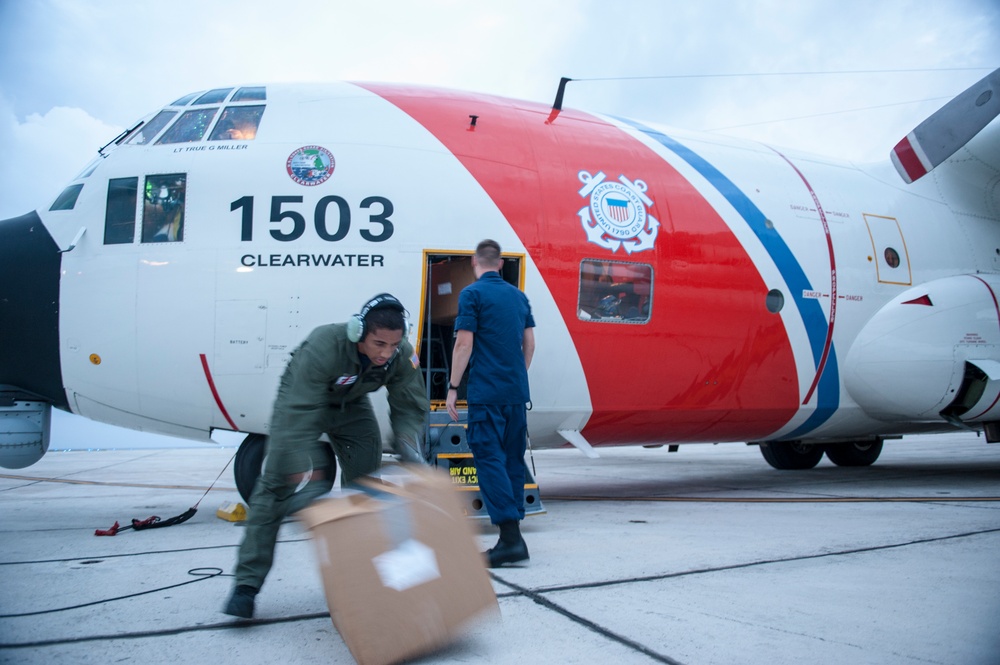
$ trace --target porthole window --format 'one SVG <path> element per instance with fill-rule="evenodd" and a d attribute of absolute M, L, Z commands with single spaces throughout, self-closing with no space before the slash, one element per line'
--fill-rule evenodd
<path fill-rule="evenodd" d="M 773 289 L 768 292 L 765 303 L 767 310 L 772 313 L 778 313 L 783 309 L 784 303 L 784 297 L 781 291 Z"/>
<path fill-rule="evenodd" d="M 900 264 L 900 257 L 898 253 L 895 249 L 891 247 L 887 247 L 884 252 L 884 255 L 886 263 L 890 268 L 898 268 Z"/>

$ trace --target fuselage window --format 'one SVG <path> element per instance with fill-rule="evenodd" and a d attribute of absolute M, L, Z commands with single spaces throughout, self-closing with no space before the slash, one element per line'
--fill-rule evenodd
<path fill-rule="evenodd" d="M 625 262 L 587 259 L 581 262 L 578 315 L 581 320 L 602 322 L 640 324 L 650 321 L 653 275 L 652 265 Z"/>
<path fill-rule="evenodd" d="M 151 142 L 155 137 L 177 113 L 176 111 L 161 111 L 152 119 L 137 129 L 135 133 L 127 140 L 127 144 L 139 145 L 143 145 Z"/>
<path fill-rule="evenodd" d="M 260 104 L 253 106 L 234 106 L 226 107 L 208 140 L 254 140 L 265 106 Z"/>
<path fill-rule="evenodd" d="M 186 174 L 147 175 L 145 183 L 141 243 L 174 242 L 183 240 L 186 185 Z"/>
<path fill-rule="evenodd" d="M 884 252 L 884 255 L 886 263 L 890 268 L 898 268 L 900 264 L 900 258 L 899 253 L 895 249 L 891 247 L 887 247 Z"/>
<path fill-rule="evenodd" d="M 53 203 L 49 209 L 51 211 L 68 210 L 72 210 L 83 187 L 83 184 L 76 184 L 66 187 Z"/>
<path fill-rule="evenodd" d="M 217 111 L 216 107 L 200 109 L 185 112 L 166 132 L 156 143 L 160 144 L 166 144 L 198 141 L 202 139 Z"/>
<path fill-rule="evenodd" d="M 266 92 L 265 87 L 260 86 L 258 87 L 245 87 L 241 88 L 236 92 L 231 100 L 232 102 L 251 101 L 266 101 Z"/>
<path fill-rule="evenodd" d="M 136 210 L 138 177 L 109 179 L 104 237 L 104 245 L 133 243 L 135 232 Z"/>
<path fill-rule="evenodd" d="M 194 102 L 194 105 L 217 104 L 224 101 L 233 88 L 226 88 L 222 89 L 214 89 L 205 93 Z"/>

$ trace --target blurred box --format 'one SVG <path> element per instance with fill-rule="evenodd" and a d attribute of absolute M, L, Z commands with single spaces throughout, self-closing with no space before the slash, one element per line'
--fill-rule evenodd
<path fill-rule="evenodd" d="M 430 317 L 433 324 L 452 325 L 458 312 L 458 297 L 461 290 L 477 280 L 471 262 L 471 257 L 461 257 L 431 265 L 431 275 Z"/>
<path fill-rule="evenodd" d="M 453 640 L 461 626 L 482 612 L 498 610 L 496 598 L 470 522 L 463 514 L 459 499 L 446 474 L 412 466 L 401 485 L 367 483 L 365 491 L 316 502 L 298 513 L 313 533 L 332 620 L 359 665 L 390 664 L 431 651 Z"/>

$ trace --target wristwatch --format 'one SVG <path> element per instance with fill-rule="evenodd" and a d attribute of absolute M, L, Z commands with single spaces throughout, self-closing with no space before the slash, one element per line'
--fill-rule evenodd
<path fill-rule="evenodd" d="M 458 391 L 458 387 L 450 383 L 449 382 L 448 390 L 451 391 L 451 390 Z"/>

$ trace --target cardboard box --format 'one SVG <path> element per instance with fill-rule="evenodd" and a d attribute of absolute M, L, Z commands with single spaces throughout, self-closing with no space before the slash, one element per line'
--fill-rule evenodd
<path fill-rule="evenodd" d="M 313 532 L 332 621 L 360 665 L 388 664 L 423 654 L 452 641 L 462 625 L 483 611 L 498 612 L 498 604 L 469 520 L 462 513 L 460 502 L 447 476 L 431 469 L 412 467 L 403 485 L 371 484 L 370 493 L 352 493 L 343 497 L 318 501 L 298 514 Z"/>
<path fill-rule="evenodd" d="M 443 325 L 452 325 L 458 312 L 458 297 L 461 290 L 476 280 L 475 275 L 471 262 L 471 257 L 458 257 L 451 260 L 433 264 L 431 268 L 430 303 L 430 316 L 432 323 Z"/>

